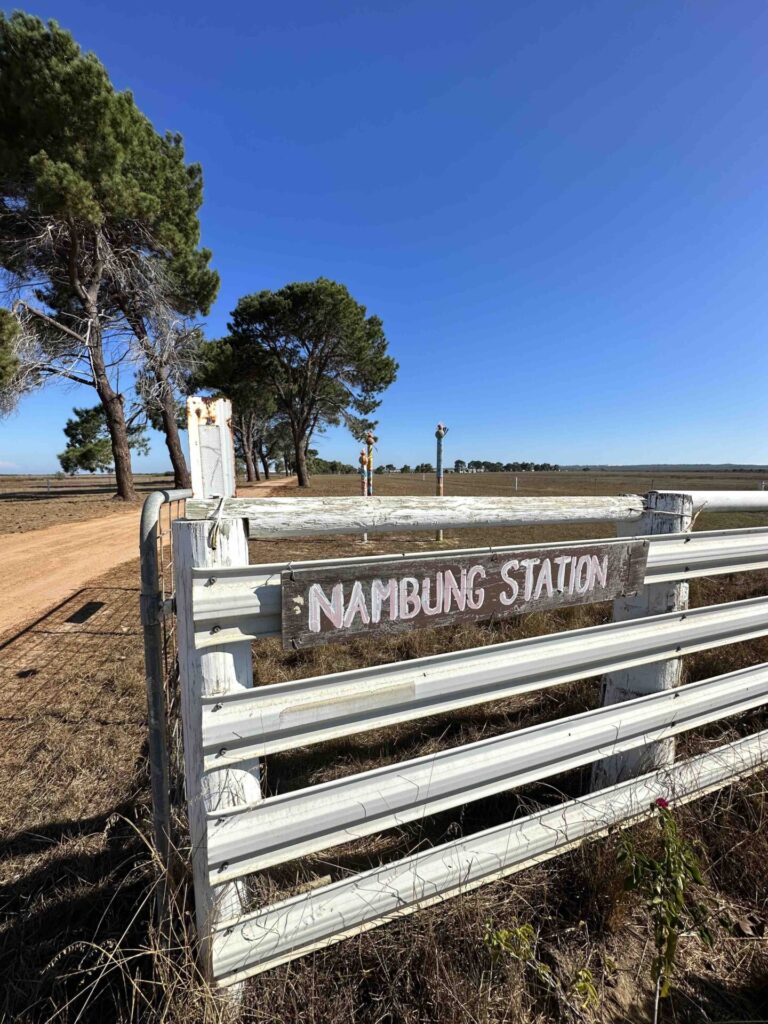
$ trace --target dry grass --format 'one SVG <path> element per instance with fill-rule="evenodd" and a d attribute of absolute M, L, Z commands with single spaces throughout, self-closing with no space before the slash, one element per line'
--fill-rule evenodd
<path fill-rule="evenodd" d="M 19 636 L 0 638 L 0 687 L 5 743 L 0 751 L 0 827 L 3 854 L 0 870 L 0 1019 L 19 1021 L 215 1021 L 227 1018 L 227 1007 L 213 999 L 196 972 L 185 878 L 171 923 L 160 936 L 151 927 L 154 888 L 145 748 L 145 702 L 137 601 L 136 563 L 110 573 Z M 623 893 L 611 836 L 521 874 L 264 974 L 247 985 L 243 1019 L 260 1023 L 345 1024 L 457 1024 L 467 1022 L 643 1021 L 649 1019 L 651 950 L 643 908 Z M 663 1019 L 686 1022 L 766 1019 L 768 964 L 765 940 L 745 936 L 744 922 L 768 920 L 768 846 L 765 824 L 767 777 L 760 777 L 680 810 L 683 831 L 699 850 L 717 934 L 715 949 L 706 951 L 694 937 L 681 941 L 679 982 Z M 594 707 L 598 683 L 589 681 L 267 758 L 266 785 L 274 793 Z M 417 847 L 465 835 L 583 790 L 585 772 L 576 771 L 272 870 L 255 880 L 255 893 L 270 900 L 317 876 L 334 877 L 403 855 Z M 609 609 L 598 604 L 494 624 L 435 630 L 286 654 L 271 640 L 253 647 L 257 683 L 407 658 L 608 621 Z M 543 987 L 530 970 L 511 961 L 494 963 L 481 941 L 487 921 L 497 928 L 530 922 L 537 933 L 537 956 L 559 979 L 557 992 Z M 686 682 L 768 659 L 768 641 L 756 641 L 698 654 L 685 659 Z M 767 573 L 695 581 L 691 603 L 700 605 L 766 593 Z M 252 561 L 266 561 L 360 551 L 357 537 L 252 546 Z M 765 714 L 755 713 L 685 737 L 680 749 L 691 753 L 764 726 Z M 563 538 L 565 530 L 475 531 L 449 537 L 445 546 Z M 599 1010 L 579 1012 L 570 991 L 577 970 L 591 969 L 600 997 Z M 432 538 L 378 537 L 365 552 L 434 547 Z M 103 606 L 83 624 L 66 623 L 72 612 L 90 600 Z M 314 494 L 355 485 L 349 478 L 316 478 Z M 562 489 L 577 493 L 574 474 L 559 479 Z M 636 830 L 649 849 L 655 841 L 652 828 Z M 405 481 L 386 477 L 378 488 L 381 494 Z M 598 535 L 600 527 L 570 530 L 572 536 Z M 617 482 L 616 490 L 648 489 Z"/>
<path fill-rule="evenodd" d="M 135 507 L 114 498 L 114 479 L 113 475 L 82 476 L 60 479 L 54 476 L 28 476 L 0 475 L 0 533 L 20 533 L 64 523 L 78 522 L 115 514 Z M 165 489 L 174 485 L 172 476 L 140 475 L 135 478 L 141 497 L 156 489 Z"/>

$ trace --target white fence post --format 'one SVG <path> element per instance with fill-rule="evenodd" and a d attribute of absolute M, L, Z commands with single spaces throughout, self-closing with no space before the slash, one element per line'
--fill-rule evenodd
<path fill-rule="evenodd" d="M 236 494 L 236 468 L 233 436 L 231 426 L 232 407 L 229 399 L 194 396 L 187 399 L 187 420 L 190 455 L 190 466 L 193 496 L 197 498 L 232 497 Z"/>
<path fill-rule="evenodd" d="M 229 768 L 205 773 L 203 769 L 202 724 L 202 697 L 248 689 L 253 686 L 251 646 L 246 642 L 197 650 L 195 646 L 192 600 L 192 568 L 203 567 L 212 570 L 207 586 L 216 587 L 216 568 L 248 564 L 247 522 L 243 519 L 197 520 L 178 520 L 173 523 L 173 535 L 182 721 L 184 737 L 185 784 L 191 840 L 197 928 L 202 965 L 207 977 L 213 979 L 210 944 L 211 930 L 216 921 L 238 916 L 247 906 L 244 882 L 231 882 L 213 889 L 209 880 L 206 834 L 206 815 L 215 810 L 256 802 L 262 798 L 258 757 Z"/>
<path fill-rule="evenodd" d="M 680 684 L 682 663 L 680 659 L 671 659 L 617 671 L 606 675 L 602 679 L 602 705 L 607 706 L 644 695 L 675 688 Z M 618 536 L 653 535 L 689 532 L 693 522 L 693 501 L 690 495 L 672 492 L 651 492 L 646 495 L 646 507 L 642 518 L 635 522 L 617 524 Z M 592 772 L 592 789 L 600 789 L 648 771 L 669 767 L 675 760 L 675 739 L 669 738 L 595 763 Z M 663 582 L 644 586 L 636 595 L 617 599 L 613 604 L 613 621 L 620 621 L 688 609 L 689 583 Z"/>

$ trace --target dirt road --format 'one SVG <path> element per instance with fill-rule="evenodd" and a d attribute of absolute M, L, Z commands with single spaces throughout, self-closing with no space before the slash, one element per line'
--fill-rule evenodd
<path fill-rule="evenodd" d="M 0 634 L 39 615 L 68 597 L 86 583 L 110 569 L 138 556 L 140 510 L 136 509 L 78 523 L 66 523 L 24 533 L 3 535 L 0 539 L 0 549 L 8 583 L 0 607 Z M 250 496 L 294 483 L 294 478 L 280 478 L 241 488 L 239 494 Z"/>

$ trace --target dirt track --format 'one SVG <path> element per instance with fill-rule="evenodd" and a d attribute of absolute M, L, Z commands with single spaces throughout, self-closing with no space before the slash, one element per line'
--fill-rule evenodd
<path fill-rule="evenodd" d="M 0 547 L 6 571 L 6 579 L 13 582 L 0 606 L 0 634 L 39 615 L 68 597 L 87 582 L 138 554 L 140 510 L 136 509 L 79 523 L 67 523 L 19 534 L 9 534 L 0 538 Z M 281 478 L 243 488 L 238 492 L 245 497 L 295 482 L 293 478 Z"/>

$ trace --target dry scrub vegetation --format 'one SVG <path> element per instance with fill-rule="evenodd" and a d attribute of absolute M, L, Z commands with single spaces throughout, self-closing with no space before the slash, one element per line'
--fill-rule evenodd
<path fill-rule="evenodd" d="M 0 681 L 4 742 L 0 751 L 2 866 L 0 870 L 0 1019 L 19 1021 L 214 1021 L 227 1018 L 227 1007 L 213 998 L 195 972 L 187 884 L 182 874 L 173 919 L 161 935 L 153 931 L 154 872 L 145 745 L 145 704 L 135 562 L 104 577 L 19 635 L 0 639 Z M 624 892 L 615 835 L 492 885 L 266 973 L 248 983 L 242 1019 L 259 1023 L 346 1024 L 353 1020 L 372 1024 L 548 1024 L 561 1021 L 637 1022 L 650 1019 L 653 992 L 650 977 L 652 951 L 646 910 L 635 896 Z M 681 831 L 699 855 L 705 882 L 699 897 L 707 907 L 716 942 L 710 950 L 692 936 L 680 940 L 678 978 L 662 1019 L 680 1022 L 761 1020 L 768 1018 L 768 952 L 764 935 L 768 918 L 768 834 L 765 828 L 767 773 L 676 811 Z M 598 702 L 598 681 L 589 681 L 270 757 L 266 763 L 266 787 L 279 792 L 588 709 Z M 254 898 L 274 900 L 317 878 L 337 877 L 475 831 L 583 791 L 587 772 L 579 770 L 268 871 L 254 880 Z M 262 683 L 474 646 L 609 621 L 609 607 L 596 605 L 499 623 L 426 631 L 287 654 L 272 640 L 254 646 L 255 682 Z M 768 641 L 762 639 L 685 658 L 685 682 L 768 660 Z M 768 573 L 701 579 L 691 585 L 693 606 L 765 594 Z M 251 544 L 252 562 L 359 552 L 358 538 Z M 470 532 L 446 536 L 445 547 L 600 535 L 605 527 Z M 766 726 L 766 712 L 756 712 L 683 736 L 681 754 L 697 752 Z M 484 941 L 486 928 L 532 928 L 532 958 L 494 957 Z M 435 547 L 430 536 L 376 537 L 365 553 Z M 377 478 L 378 492 L 429 493 L 430 481 Z M 575 494 L 592 485 L 589 475 L 570 474 L 538 483 Z M 352 493 L 354 479 L 316 478 L 313 493 Z M 648 489 L 649 483 L 601 479 L 599 493 Z M 659 839 L 651 824 L 633 830 L 640 847 L 652 852 Z M 597 997 L 586 1005 L 579 979 L 589 970 Z M 82 623 L 66 622 L 86 602 L 100 607 Z M 508 486 L 502 479 L 481 481 L 485 488 Z M 446 489 L 454 494 L 466 478 L 456 479 Z M 721 525 L 703 516 L 697 526 Z M 706 479 L 696 487 L 725 486 Z"/>

